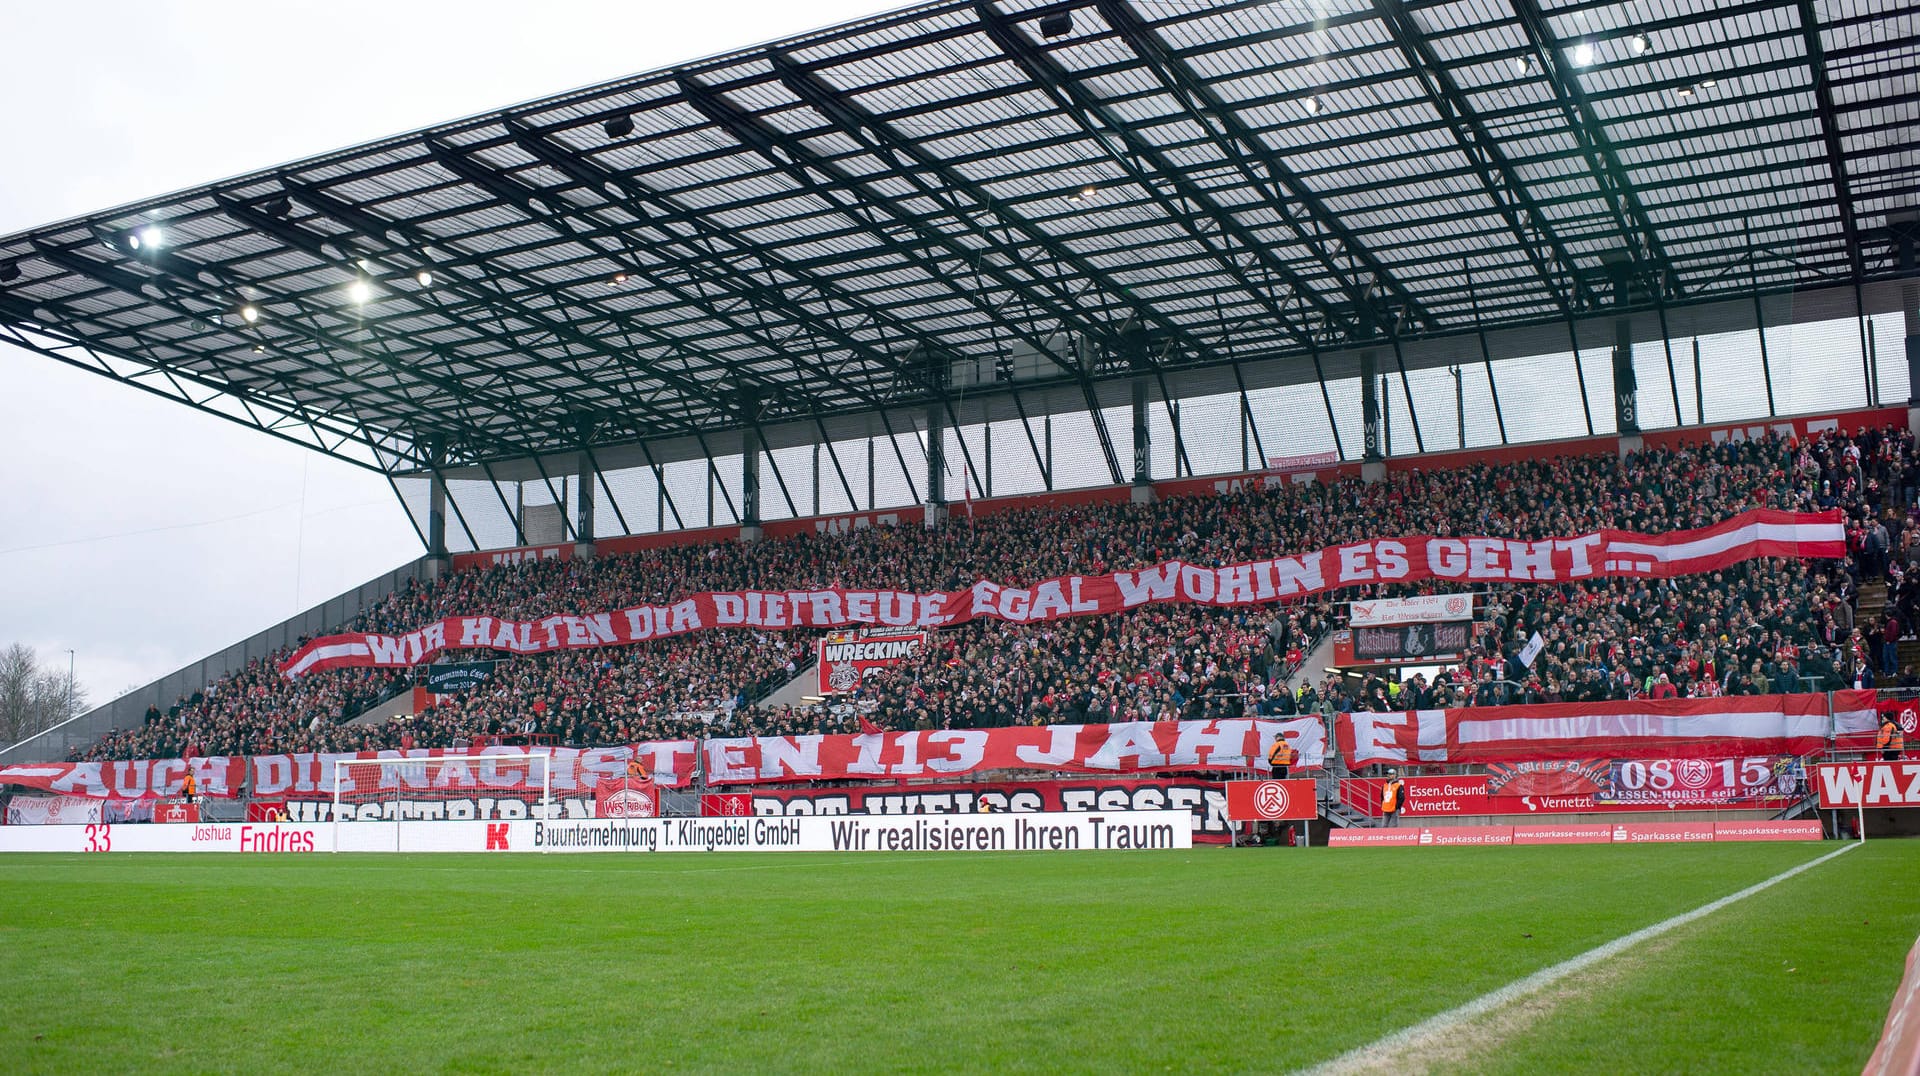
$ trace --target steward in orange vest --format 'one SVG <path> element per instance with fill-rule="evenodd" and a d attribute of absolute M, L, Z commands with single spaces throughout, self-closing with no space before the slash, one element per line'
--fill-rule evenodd
<path fill-rule="evenodd" d="M 1890 714 L 1884 717 L 1877 739 L 1877 745 L 1882 750 L 1882 760 L 1897 760 L 1902 757 L 1905 747 L 1903 730 Z"/>
<path fill-rule="evenodd" d="M 1287 779 L 1290 775 L 1290 768 L 1296 760 L 1296 753 L 1282 734 L 1276 734 L 1268 755 L 1272 776 L 1276 779 Z"/>
<path fill-rule="evenodd" d="M 626 769 L 627 779 L 636 781 L 645 782 L 650 780 L 650 774 L 645 765 L 636 757 L 628 761 Z"/>
<path fill-rule="evenodd" d="M 1404 782 L 1399 778 L 1397 770 L 1389 770 L 1389 778 L 1382 790 L 1381 807 L 1386 826 L 1396 825 L 1398 816 L 1405 804 L 1405 795 Z"/>
<path fill-rule="evenodd" d="M 196 783 L 193 775 L 190 770 L 184 777 L 182 790 L 182 794 L 185 800 L 190 803 L 194 801 L 196 793 Z"/>

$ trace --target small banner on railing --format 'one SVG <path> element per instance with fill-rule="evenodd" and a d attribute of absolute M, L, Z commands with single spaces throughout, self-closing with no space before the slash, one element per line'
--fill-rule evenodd
<path fill-rule="evenodd" d="M 597 818 L 651 818 L 659 816 L 659 789 L 653 782 L 622 778 L 600 781 L 596 788 L 595 809 Z"/>

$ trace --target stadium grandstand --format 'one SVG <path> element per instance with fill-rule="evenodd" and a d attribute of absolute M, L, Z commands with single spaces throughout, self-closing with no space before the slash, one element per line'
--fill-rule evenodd
<path fill-rule="evenodd" d="M 1845 507 L 1862 540 L 1878 518 L 1894 540 L 1866 556 L 1902 575 L 1910 503 L 1913 203 L 1897 60 L 1908 15 L 1874 5 L 1678 5 L 1652 23 L 1610 5 L 1526 3 L 1507 9 L 1380 2 L 1303 19 L 1286 5 L 936 4 L 474 117 L 0 239 L 0 315 L 7 341 L 383 472 L 417 527 L 422 560 L 4 754 L 6 760 L 303 746 L 394 746 L 405 723 L 357 723 L 411 675 L 346 671 L 289 682 L 271 666 L 304 639 L 351 629 L 407 630 L 427 614 L 583 612 L 731 585 L 955 587 L 1181 558 L 1219 562 L 1300 551 L 1314 535 L 1566 534 L 1587 526 L 1655 532 L 1716 522 L 1747 506 Z M 1424 693 L 1499 702 L 1648 694 L 1663 673 L 1680 692 L 1850 682 L 1860 657 L 1882 682 L 1900 677 L 1872 608 L 1863 623 L 1855 563 L 1742 566 L 1707 591 L 1609 582 L 1509 594 L 1474 656 Z M 1180 611 L 1068 626 L 1074 671 L 900 675 L 874 694 L 897 722 L 1021 723 L 1046 714 L 1217 712 L 1201 696 L 1299 696 L 1296 674 L 1345 592 L 1309 609 Z M 591 743 L 631 736 L 638 721 L 745 710 L 748 720 L 807 721 L 754 708 L 811 665 L 812 636 L 756 632 L 594 656 L 510 661 L 498 685 L 421 719 L 416 744 L 510 727 Z M 1036 653 L 1051 629 L 977 624 L 940 637 L 922 662 Z M 1543 625 L 1550 657 L 1537 678 L 1492 668 Z M 1321 682 L 1315 706 L 1372 690 Z"/>
<path fill-rule="evenodd" d="M 1014 849 L 1784 841 L 1915 833 L 1920 767 L 1920 8 L 1897 0 L 943 0 L 480 114 L 0 237 L 0 341 L 382 475 L 420 541 L 420 558 L 203 660 L 11 746 L 0 745 L 0 850 Z M 1738 902 L 1813 974 L 1768 988 L 1784 1042 L 1737 1055 L 1668 1041 L 1631 1045 L 1661 1021 L 1595 1025 L 1587 1052 L 1515 1068 L 1848 1069 L 1873 1048 L 1858 1016 L 1824 1020 L 1844 990 L 1876 1026 L 1920 903 L 1904 842 L 1715 850 L 1610 848 L 1628 884 L 1556 848 L 1517 911 L 1486 886 L 1489 861 L 1319 856 L 1310 888 L 1275 898 L 1260 855 L 1221 852 L 1219 889 L 1170 872 L 1154 913 L 1216 905 L 1230 932 L 1187 921 L 1131 964 L 1204 961 L 1128 989 L 1196 982 L 1220 1015 L 1142 1046 L 1131 1027 L 1041 1053 L 986 999 L 940 1067 L 1392 1067 L 1526 991 Z M 1267 1013 L 1209 992 L 1274 970 L 1198 939 L 1255 928 L 1275 905 L 1337 918 L 1395 889 L 1512 918 L 1462 925 L 1409 912 L 1413 991 L 1328 1018 L 1327 999 L 1363 997 L 1403 954 L 1383 950 L 1342 969 L 1358 935 L 1310 935 L 1320 993 L 1293 1000 L 1332 1029 L 1272 1037 L 1272 1055 L 1211 1051 Z M 615 946 L 588 931 L 641 887 L 682 921 L 733 915 L 734 883 L 492 880 L 579 944 L 714 961 L 702 974 L 742 983 L 767 970 L 730 962 L 744 916 Z M 927 952 L 893 938 L 912 881 L 781 876 L 798 897 L 766 922 L 810 945 L 823 920 L 880 923 L 863 942 L 918 969 Z M 568 970 L 610 990 L 657 991 L 649 1038 L 600 1043 L 633 1056 L 713 1017 L 620 964 Z M 689 1060 L 741 1070 L 839 1067 L 837 1055 L 779 1052 L 759 1027 Z M 501 926 L 384 880 L 347 882 L 473 937 Z M 1819 867 L 1832 922 L 1807 927 L 1760 892 Z M 1021 975 L 1034 943 L 995 953 L 980 994 L 1081 997 Z M 821 816 L 925 815 L 928 831 L 832 829 Z M 1049 910 L 1088 879 L 1053 875 L 1006 890 Z M 995 914 L 1002 880 L 926 870 Z M 1100 915 L 1138 916 L 1146 888 L 1083 894 Z M 1487 941 L 1488 965 L 1455 964 L 1424 935 Z M 914 1067 L 858 1028 L 854 1068 Z M 465 1068 L 546 1068 L 538 1054 L 474 1054 Z M 1590 925 L 1536 924 L 1537 904 L 1591 913 Z M 1495 1068 L 1475 1047 L 1412 1066 Z M 1734 972 L 1686 990 L 1760 981 L 1728 940 Z M 527 964 L 529 995 L 578 985 Z M 877 1019 L 926 1014 L 875 991 Z M 341 917 L 362 913 L 360 890 L 336 892 Z"/>
<path fill-rule="evenodd" d="M 1281 5 L 932 5 L 475 117 L 0 239 L 0 312 L 7 341 L 385 473 L 426 548 L 420 561 L 3 753 L 4 762 L 466 746 L 494 739 L 599 747 L 722 729 L 734 735 L 1343 712 L 1912 687 L 1915 460 L 1909 417 L 1917 344 L 1910 164 L 1888 140 L 1914 106 L 1880 84 L 1892 11 L 1683 5 L 1653 24 L 1606 5 L 1503 9 L 1381 3 L 1304 20 Z M 697 592 L 873 586 L 940 592 L 1179 562 L 1220 566 L 1383 537 L 1479 534 L 1533 540 L 1610 529 L 1656 534 L 1714 525 L 1751 508 L 1846 513 L 1846 559 L 1749 559 L 1699 580 L 1610 578 L 1483 588 L 1471 642 L 1418 669 L 1338 658 L 1345 601 L 1434 590 L 1375 582 L 1280 604 L 1174 605 L 1058 622 L 957 624 L 843 691 L 810 690 L 821 630 L 737 630 L 487 663 L 474 691 L 429 694 L 421 667 L 283 669 L 313 639 L 477 614 L 519 621 L 669 602 Z"/>

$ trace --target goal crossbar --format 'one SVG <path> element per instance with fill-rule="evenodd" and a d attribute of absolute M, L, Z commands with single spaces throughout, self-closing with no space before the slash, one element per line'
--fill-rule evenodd
<path fill-rule="evenodd" d="M 332 820 L 335 852 L 340 847 L 339 828 L 347 804 L 364 802 L 367 796 L 390 798 L 395 850 L 400 850 L 401 803 L 408 798 L 432 798 L 439 795 L 462 796 L 491 793 L 528 803 L 529 817 L 552 817 L 551 751 L 532 751 L 419 757 L 392 757 L 332 760 Z"/>

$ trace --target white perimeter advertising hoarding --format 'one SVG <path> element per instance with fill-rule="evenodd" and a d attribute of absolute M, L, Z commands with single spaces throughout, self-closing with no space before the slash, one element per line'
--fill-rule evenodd
<path fill-rule="evenodd" d="M 119 852 L 711 852 L 715 851 L 888 852 L 1181 849 L 1192 848 L 1192 811 L 1078 813 L 626 819 L 578 819 L 453 822 L 369 822 L 293 824 L 103 824 L 0 827 L 0 852 L 114 853 Z"/>

